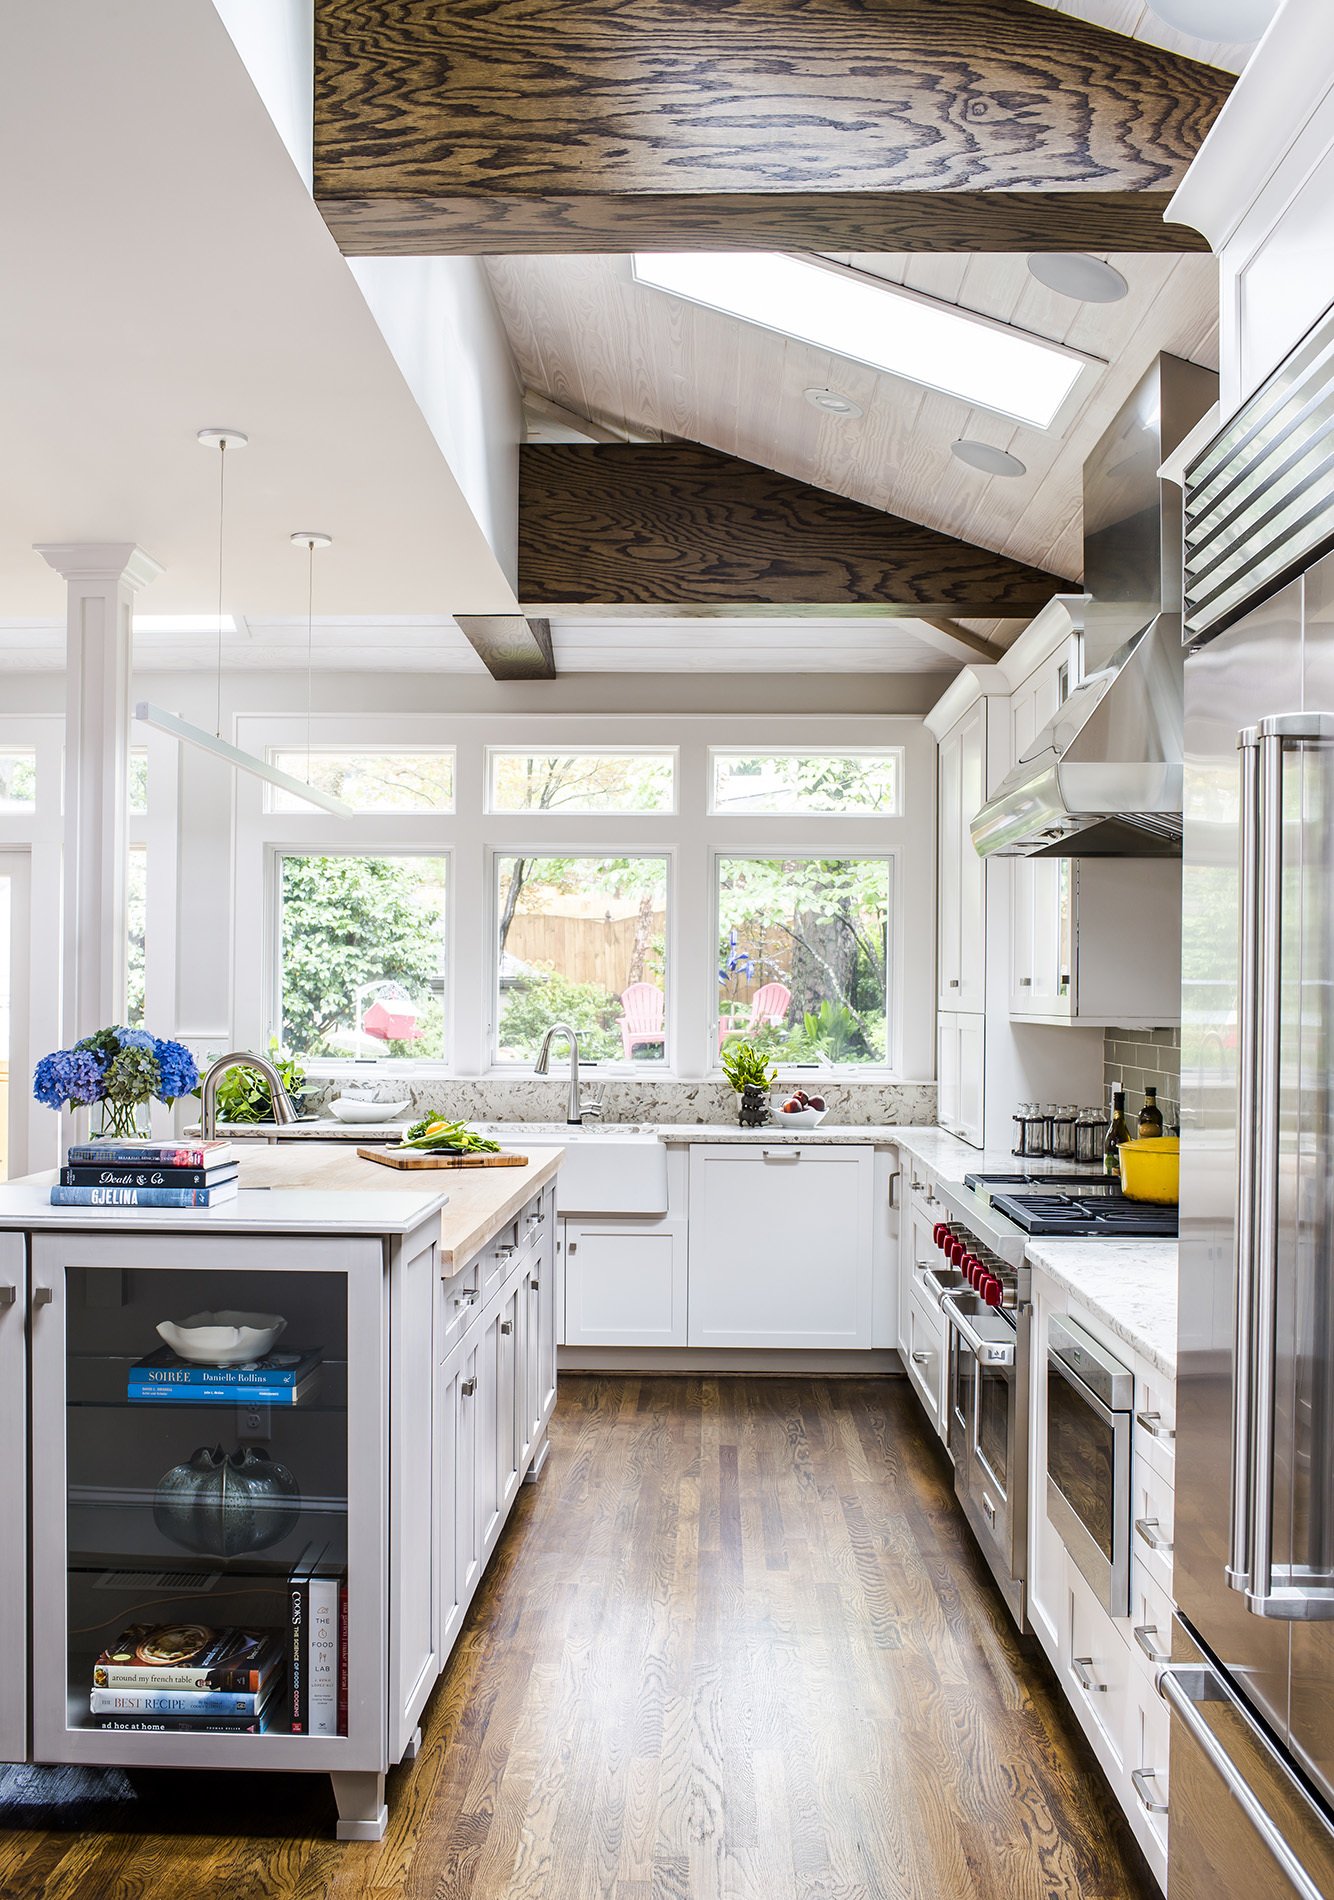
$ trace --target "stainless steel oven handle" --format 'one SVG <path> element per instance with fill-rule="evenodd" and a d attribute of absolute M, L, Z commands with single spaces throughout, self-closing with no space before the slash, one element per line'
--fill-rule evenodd
<path fill-rule="evenodd" d="M 950 1292 L 942 1296 L 940 1303 L 949 1323 L 980 1364 L 1000 1368 L 1013 1366 L 1015 1359 L 1015 1346 L 1011 1343 L 985 1340 L 959 1310 L 957 1302 L 960 1295 Z"/>
<path fill-rule="evenodd" d="M 1255 1079 L 1257 1056 L 1256 963 L 1257 952 L 1259 751 L 1257 730 L 1250 726 L 1238 735 L 1240 772 L 1239 851 L 1238 1034 L 1237 1152 L 1234 1232 L 1235 1276 L 1228 1561 L 1225 1575 L 1230 1588 L 1244 1592 L 1248 1582 L 1250 1520 L 1251 1364 L 1255 1218 Z"/>
<path fill-rule="evenodd" d="M 1281 996 L 1283 971 L 1284 746 L 1290 744 L 1334 745 L 1334 714 L 1302 713 L 1270 717 L 1259 723 L 1258 876 L 1255 1013 L 1256 1061 L 1254 1225 L 1250 1384 L 1249 1543 L 1245 1597 L 1248 1610 L 1260 1616 L 1310 1620 L 1334 1618 L 1334 1594 L 1324 1580 L 1312 1590 L 1291 1583 L 1275 1592 L 1273 1574 L 1275 1407 L 1279 1246 Z"/>
<path fill-rule="evenodd" d="M 1241 1714 L 1241 1708 L 1210 1666 L 1178 1664 L 1165 1666 L 1157 1675 L 1158 1692 L 1198 1747 L 1288 1881 L 1293 1893 L 1301 1900 L 1326 1900 L 1326 1896 L 1295 1856 L 1282 1833 L 1214 1730 L 1206 1722 L 1195 1705 L 1204 1701 L 1225 1701 Z"/>

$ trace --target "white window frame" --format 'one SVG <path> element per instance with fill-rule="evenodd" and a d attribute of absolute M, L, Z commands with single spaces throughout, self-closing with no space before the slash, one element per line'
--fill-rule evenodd
<path fill-rule="evenodd" d="M 407 1070 L 424 1075 L 447 1075 L 453 1072 L 451 1057 L 453 1028 L 456 1014 L 454 1003 L 454 860 L 451 848 L 426 845 L 369 847 L 342 840 L 325 845 L 273 845 L 269 851 L 267 916 L 270 920 L 265 939 L 268 949 L 269 1036 L 277 1036 L 284 1047 L 282 1001 L 282 863 L 289 857 L 408 858 L 412 856 L 445 860 L 446 910 L 445 914 L 443 1011 L 445 1055 L 437 1058 L 312 1057 L 308 1060 L 296 1050 L 300 1065 L 309 1078 L 337 1074 L 353 1069 L 401 1073 Z"/>
<path fill-rule="evenodd" d="M 488 1008 L 487 1044 L 491 1073 L 512 1078 L 532 1071 L 527 1060 L 502 1059 L 498 1051 L 499 1020 L 501 1012 L 499 950 L 500 893 L 499 868 L 501 858 L 652 858 L 664 861 L 666 868 L 666 966 L 664 1059 L 660 1065 L 601 1059 L 591 1065 L 599 1077 L 622 1079 L 636 1076 L 660 1080 L 676 1078 L 674 1063 L 677 1027 L 677 1001 L 676 960 L 679 946 L 675 900 L 677 851 L 675 846 L 608 842 L 595 845 L 556 843 L 548 839 L 535 848 L 519 843 L 487 848 L 490 901 L 488 923 L 491 969 Z"/>
<path fill-rule="evenodd" d="M 550 743 L 531 741 L 525 743 L 487 744 L 484 756 L 483 809 L 487 817 L 533 820 L 544 825 L 554 822 L 589 818 L 624 820 L 628 822 L 675 817 L 680 813 L 681 748 L 674 744 L 563 744 L 557 740 Z M 511 811 L 494 803 L 492 766 L 495 758 L 516 753 L 570 757 L 669 757 L 672 765 L 671 798 L 669 803 L 648 811 L 620 808 L 609 808 L 593 811 L 564 807 L 543 809 L 537 807 Z"/>
<path fill-rule="evenodd" d="M 345 742 L 335 743 L 325 740 L 309 747 L 310 756 L 362 754 L 369 757 L 381 757 L 397 753 L 416 755 L 427 754 L 448 755 L 452 763 L 451 803 L 447 806 L 407 806 L 391 809 L 356 811 L 357 818 L 395 817 L 448 817 L 456 814 L 458 802 L 458 767 L 457 748 L 447 741 L 430 744 Z M 262 785 L 263 806 L 266 814 L 279 818 L 302 815 L 297 812 L 277 805 L 274 796 L 278 788 L 264 781 Z M 297 741 L 268 745 L 264 754 L 266 761 L 274 765 L 279 755 L 302 754 L 308 749 Z M 298 769 L 293 776 L 304 776 Z"/>
<path fill-rule="evenodd" d="M 707 753 L 708 816 L 721 822 L 756 819 L 771 823 L 816 821 L 820 822 L 879 821 L 903 817 L 906 798 L 906 752 L 902 745 L 853 747 L 817 744 L 813 742 L 805 746 L 776 746 L 760 744 L 750 747 L 731 745 L 709 745 Z M 894 809 L 874 812 L 859 809 L 827 812 L 740 812 L 718 808 L 716 760 L 728 757 L 804 758 L 809 757 L 898 759 L 898 800 Z"/>
<path fill-rule="evenodd" d="M 669 858 L 668 1003 L 669 1060 L 661 1066 L 598 1064 L 598 1076 L 696 1082 L 717 1078 L 717 857 L 866 856 L 891 860 L 889 1049 L 887 1064 L 831 1068 L 828 1079 L 878 1081 L 929 1079 L 934 1072 L 934 742 L 920 717 L 902 714 L 845 715 L 717 713 L 665 717 L 647 714 L 379 714 L 352 706 L 315 717 L 312 745 L 340 749 L 455 749 L 455 812 L 377 813 L 340 820 L 322 812 L 267 813 L 259 780 L 237 773 L 232 780 L 233 889 L 229 1026 L 231 1046 L 265 1049 L 274 1020 L 274 853 L 449 856 L 447 1061 L 312 1059 L 304 1065 L 310 1077 L 515 1079 L 525 1067 L 493 1062 L 497 993 L 496 855 L 649 855 Z M 903 750 L 900 815 L 710 815 L 711 752 L 874 753 L 892 749 Z M 676 751 L 675 814 L 487 812 L 490 750 Z M 289 713 L 237 714 L 235 742 L 251 752 L 304 747 L 307 721 L 295 705 Z"/>

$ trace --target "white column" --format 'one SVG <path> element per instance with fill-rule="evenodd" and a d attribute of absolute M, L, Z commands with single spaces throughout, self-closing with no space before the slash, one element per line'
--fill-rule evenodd
<path fill-rule="evenodd" d="M 135 594 L 162 571 L 158 563 L 131 542 L 38 544 L 37 550 L 67 582 L 66 710 L 64 767 L 62 1041 L 65 1046 L 103 1026 L 123 1022 L 125 1007 L 127 829 L 132 607 Z"/>

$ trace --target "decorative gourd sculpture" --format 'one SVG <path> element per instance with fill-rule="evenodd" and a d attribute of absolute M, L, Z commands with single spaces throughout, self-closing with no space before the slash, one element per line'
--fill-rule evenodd
<path fill-rule="evenodd" d="M 292 1472 L 258 1448 L 246 1445 L 227 1454 L 220 1443 L 213 1448 L 202 1447 L 166 1473 L 155 1488 L 154 1521 L 161 1533 L 179 1546 L 194 1552 L 228 1558 L 267 1549 L 291 1533 L 300 1515 L 300 1491 Z"/>

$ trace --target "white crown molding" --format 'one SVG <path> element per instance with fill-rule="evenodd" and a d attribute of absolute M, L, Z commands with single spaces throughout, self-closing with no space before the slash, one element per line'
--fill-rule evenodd
<path fill-rule="evenodd" d="M 133 541 L 105 543 L 65 542 L 34 544 L 34 550 L 68 582 L 101 583 L 124 583 L 136 592 L 160 576 L 165 569 Z"/>
<path fill-rule="evenodd" d="M 1329 0 L 1285 0 L 1249 61 L 1165 211 L 1165 220 L 1198 230 L 1220 252 L 1267 185 L 1296 139 L 1334 89 L 1334 37 L 1330 29 Z"/>

